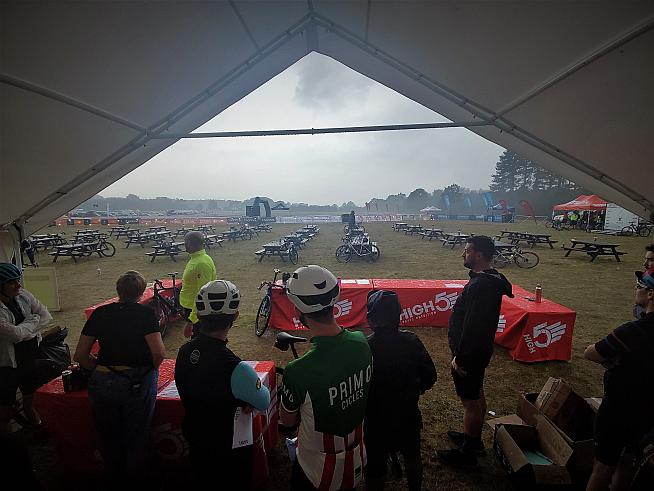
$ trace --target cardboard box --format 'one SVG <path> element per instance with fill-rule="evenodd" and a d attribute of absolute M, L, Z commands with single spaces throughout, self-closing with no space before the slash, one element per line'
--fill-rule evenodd
<path fill-rule="evenodd" d="M 592 415 L 592 411 L 587 403 L 582 396 L 575 392 L 571 385 L 561 379 L 556 379 L 550 377 L 538 396 L 534 404 L 536 408 L 545 415 L 560 429 L 567 435 L 573 439 L 577 439 L 582 435 L 586 435 L 588 431 L 588 422 Z"/>
<path fill-rule="evenodd" d="M 594 458 L 594 441 L 593 436 L 594 412 L 588 402 L 584 401 L 588 410 L 581 410 L 577 411 L 577 418 L 574 422 L 574 432 L 568 434 L 561 428 L 556 425 L 554 425 L 573 451 L 573 453 L 568 465 L 571 470 L 584 472 L 592 470 Z M 516 413 L 527 425 L 535 425 L 539 416 L 545 416 L 536 406 L 537 399 L 539 395 L 535 393 L 522 394 L 518 401 L 517 409 Z"/>
<path fill-rule="evenodd" d="M 572 449 L 566 442 L 559 431 L 544 416 L 539 415 L 535 426 L 499 424 L 495 427 L 494 448 L 495 453 L 514 485 L 521 489 L 553 489 L 570 486 L 573 482 L 566 466 L 572 455 Z M 550 462 L 538 462 L 534 461 L 535 452 L 546 457 Z"/>

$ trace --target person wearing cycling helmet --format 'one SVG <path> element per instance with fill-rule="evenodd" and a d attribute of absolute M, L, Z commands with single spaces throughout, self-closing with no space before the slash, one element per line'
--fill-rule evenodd
<path fill-rule="evenodd" d="M 654 425 L 654 267 L 642 272 L 636 272 L 635 302 L 646 312 L 642 318 L 620 325 L 604 338 L 586 348 L 584 355 L 586 359 L 603 365 L 606 369 L 604 376 L 604 395 L 595 420 L 595 461 L 592 474 L 588 482 L 587 490 L 628 489 L 634 474 L 636 460 L 641 451 L 640 443 Z"/>
<path fill-rule="evenodd" d="M 345 330 L 335 322 L 333 307 L 339 296 L 339 282 L 331 272 L 317 265 L 298 268 L 287 282 L 287 296 L 299 312 L 300 320 L 311 332 L 311 347 L 303 356 L 289 363 L 285 369 L 281 390 L 280 421 L 282 432 L 288 435 L 298 432 L 297 456 L 291 478 L 291 490 L 339 490 L 354 489 L 360 481 L 366 460 L 363 438 L 363 425 L 372 371 L 372 357 L 366 338 L 362 333 Z"/>
<path fill-rule="evenodd" d="M 404 457 L 409 491 L 420 491 L 422 481 L 422 466 L 420 450 L 420 435 L 422 427 L 422 419 L 418 404 L 419 396 L 433 386 L 437 379 L 437 372 L 432 359 L 417 335 L 412 332 L 399 330 L 401 309 L 397 294 L 392 291 L 377 290 L 369 292 L 367 302 L 367 317 L 369 326 L 374 332 L 367 338 L 374 361 L 374 370 L 372 378 L 364 428 L 364 437 L 368 460 L 365 472 L 367 490 L 383 490 L 389 452 L 400 451 Z"/>
<path fill-rule="evenodd" d="M 252 407 L 264 412 L 270 404 L 270 391 L 262 384 L 255 371 L 248 363 L 243 361 L 227 347 L 227 336 L 239 314 L 240 294 L 238 288 L 231 282 L 224 280 L 214 280 L 202 286 L 198 292 L 195 304 L 199 321 L 198 335 L 180 348 L 176 361 L 175 381 L 185 412 L 182 428 L 185 437 L 189 444 L 192 470 L 197 483 L 202 486 L 210 482 L 225 489 L 249 488 L 249 480 L 253 473 L 253 445 L 237 448 L 233 445 L 234 437 L 235 417 L 248 418 Z"/>
<path fill-rule="evenodd" d="M 22 271 L 12 263 L 0 263 L 0 433 L 5 433 L 16 399 L 16 392 L 19 387 L 22 394 L 24 411 L 28 420 L 35 425 L 41 425 L 40 417 L 33 407 L 33 395 L 38 387 L 38 376 L 36 366 L 37 352 L 41 337 L 40 331 L 53 319 L 48 310 L 28 291 L 21 286 Z"/>

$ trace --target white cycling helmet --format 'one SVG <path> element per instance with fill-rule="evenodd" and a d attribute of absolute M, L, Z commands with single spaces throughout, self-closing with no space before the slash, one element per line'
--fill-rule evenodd
<path fill-rule="evenodd" d="M 237 287 L 229 281 L 223 280 L 214 280 L 206 284 L 199 290 L 196 301 L 197 316 L 204 316 L 224 314 L 235 314 L 238 310 L 240 302 L 240 293 Z"/>
<path fill-rule="evenodd" d="M 339 295 L 339 286 L 337 278 L 328 270 L 318 265 L 309 265 L 297 269 L 291 276 L 287 283 L 287 294 L 290 300 L 297 308 L 302 313 L 311 313 L 320 311 L 327 307 L 332 306 L 336 303 Z"/>

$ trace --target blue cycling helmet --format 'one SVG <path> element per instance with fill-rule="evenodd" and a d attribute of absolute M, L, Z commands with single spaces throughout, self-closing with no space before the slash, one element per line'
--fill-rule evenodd
<path fill-rule="evenodd" d="M 0 263 L 0 283 L 2 283 L 16 280 L 22 278 L 22 272 L 18 267 L 11 263 Z"/>

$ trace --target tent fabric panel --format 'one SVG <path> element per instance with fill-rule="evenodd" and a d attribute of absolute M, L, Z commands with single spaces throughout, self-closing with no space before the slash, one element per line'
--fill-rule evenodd
<path fill-rule="evenodd" d="M 372 2 L 369 42 L 390 53 L 429 77 L 438 81 L 470 99 L 493 110 L 497 110 L 538 85 L 572 63 L 584 57 L 605 40 L 618 35 L 654 12 L 653 7 L 645 2 L 634 4 L 604 4 L 600 9 L 594 4 L 577 2 L 557 3 L 554 9 L 550 3 L 521 2 L 409 2 L 400 9 L 393 2 Z"/>
<path fill-rule="evenodd" d="M 556 211 L 564 211 L 568 210 L 575 211 L 592 211 L 605 210 L 607 205 L 606 201 L 596 195 L 581 195 L 576 198 L 566 203 L 556 205 L 552 208 Z"/>
<path fill-rule="evenodd" d="M 576 156 L 602 173 L 615 177 L 619 168 L 619 181 L 642 196 L 651 195 L 651 187 L 646 179 L 642 179 L 645 164 L 654 164 L 654 126 L 652 122 L 654 110 L 654 32 L 650 31 L 597 61 L 585 70 L 580 70 L 506 116 L 513 122 L 566 152 Z M 599 80 L 603 83 L 592 83 Z"/>
<path fill-rule="evenodd" d="M 0 130 L 2 145 L 2 157 L 1 161 L 3 190 L 0 194 L 0 224 L 12 222 L 44 197 L 58 190 L 72 179 L 85 172 L 95 164 L 113 152 L 115 148 L 124 145 L 137 135 L 135 131 L 107 120 L 53 100 L 35 95 L 20 89 L 0 84 L 0 99 L 2 107 L 2 122 Z"/>
<path fill-rule="evenodd" d="M 236 8 L 242 17 L 247 27 L 250 31 L 254 39 L 259 46 L 263 46 L 269 43 L 275 38 L 295 24 L 308 14 L 308 10 L 306 2 L 294 1 L 294 2 L 271 0 L 265 0 L 265 9 L 262 1 L 243 0 L 239 0 L 234 2 Z"/>
<path fill-rule="evenodd" d="M 314 8 L 317 13 L 331 20 L 333 20 L 346 29 L 353 32 L 362 38 L 365 38 L 366 26 L 366 21 L 368 9 L 370 7 L 370 15 L 378 7 L 378 2 L 348 2 L 328 0 L 314 0 L 313 3 Z M 402 8 L 410 8 L 409 4 L 405 3 Z"/>
<path fill-rule="evenodd" d="M 248 68 L 247 75 L 233 81 L 177 122 L 169 127 L 169 133 L 186 133 L 194 130 L 234 103 L 246 96 L 252 91 L 296 62 L 308 53 L 305 40 L 298 36 L 273 52 L 266 58 Z M 26 233 L 32 233 L 49 224 L 53 219 L 62 215 L 116 181 L 176 142 L 176 140 L 158 139 L 149 141 L 146 145 L 137 148 L 105 170 L 98 173 L 75 188 L 74 192 L 60 198 L 31 217 L 26 225 Z"/>
<path fill-rule="evenodd" d="M 255 49 L 231 7 L 225 2 L 189 3 L 120 3 L 89 3 L 22 3 L 12 6 L 11 21 L 6 22 L 1 44 L 12 48 L 3 51 L 3 72 L 10 75 L 50 89 L 137 123 L 142 126 L 150 126 L 253 54 Z M 26 60 L 39 60 L 32 64 Z"/>
<path fill-rule="evenodd" d="M 366 76 L 435 111 L 452 121 L 469 121 L 474 119 L 472 114 L 462 106 L 457 105 L 421 84 L 414 79 L 394 69 L 380 59 L 369 55 L 363 50 L 354 46 L 332 32 L 319 29 L 321 53 L 332 57 Z M 643 216 L 647 216 L 648 211 L 642 204 L 630 199 L 610 186 L 563 162 L 559 158 L 517 138 L 509 132 L 504 132 L 492 126 L 470 128 L 473 132 L 505 148 L 509 148 L 560 175 L 575 182 L 588 189 L 593 189 L 614 202 Z"/>

